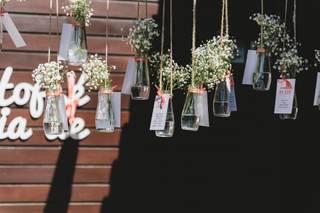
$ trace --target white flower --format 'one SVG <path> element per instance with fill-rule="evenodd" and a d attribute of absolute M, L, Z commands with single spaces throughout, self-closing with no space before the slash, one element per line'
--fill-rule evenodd
<path fill-rule="evenodd" d="M 91 8 L 91 4 L 92 4 L 91 0 L 68 0 L 68 5 L 62 7 L 67 16 L 72 16 L 77 21 L 84 24 L 88 27 L 90 24 L 90 19 L 93 14 L 93 9 Z"/>

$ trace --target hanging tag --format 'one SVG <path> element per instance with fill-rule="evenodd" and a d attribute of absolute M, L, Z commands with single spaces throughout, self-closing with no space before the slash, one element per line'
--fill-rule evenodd
<path fill-rule="evenodd" d="M 248 50 L 246 64 L 243 79 L 242 84 L 247 85 L 252 85 L 253 83 L 253 73 L 254 73 L 256 68 L 258 64 L 258 58 L 256 50 Z"/>
<path fill-rule="evenodd" d="M 66 96 L 64 95 L 60 95 L 59 98 L 59 107 L 61 110 L 60 109 L 60 114 L 61 120 L 62 118 L 64 132 L 68 132 L 69 131 L 68 118 L 66 112 L 66 100 L 65 102 Z"/>
<path fill-rule="evenodd" d="M 0 51 L 1 53 L 3 42 L 3 24 L 2 17 L 0 14 Z"/>
<path fill-rule="evenodd" d="M 121 93 L 124 94 L 130 95 L 131 93 L 131 88 L 133 85 L 133 84 L 135 77 L 136 73 L 137 65 L 134 59 L 133 58 L 129 58 L 125 75 L 123 84 Z"/>
<path fill-rule="evenodd" d="M 234 76 L 231 76 L 227 78 L 227 87 L 229 94 L 229 107 L 231 112 L 236 112 L 237 110 L 237 105 L 235 91 L 235 83 L 233 77 Z"/>
<path fill-rule="evenodd" d="M 111 97 L 112 106 L 115 118 L 115 127 L 120 128 L 121 126 L 121 93 L 119 92 L 112 92 L 112 99 Z"/>
<path fill-rule="evenodd" d="M 314 102 L 314 106 L 316 106 L 320 105 L 320 72 L 318 72 L 317 75 L 317 79 L 315 93 Z"/>
<path fill-rule="evenodd" d="M 170 95 L 166 94 L 165 94 L 161 96 L 156 96 L 155 100 L 154 105 L 151 122 L 150 129 L 151 130 L 164 130 L 165 128 L 166 119 L 169 101 Z"/>
<path fill-rule="evenodd" d="M 74 34 L 74 25 L 66 23 L 63 23 L 61 36 L 59 50 L 58 59 L 61 60 L 68 60 L 68 49 L 69 49 L 73 34 Z"/>
<path fill-rule="evenodd" d="M 24 47 L 26 46 L 26 44 L 21 35 L 17 29 L 9 14 L 8 13 L 4 13 L 2 17 L 2 21 L 9 35 L 17 48 Z"/>
<path fill-rule="evenodd" d="M 278 79 L 277 82 L 277 88 L 275 105 L 275 109 L 274 113 L 277 114 L 291 114 L 292 112 L 294 98 L 295 90 L 295 84 L 296 80 L 294 79 Z"/>
<path fill-rule="evenodd" d="M 200 119 L 199 124 L 199 126 L 208 127 L 210 127 L 209 119 L 208 104 L 208 98 L 207 91 L 200 91 L 202 92 L 197 95 L 197 108 L 199 115 Z"/>

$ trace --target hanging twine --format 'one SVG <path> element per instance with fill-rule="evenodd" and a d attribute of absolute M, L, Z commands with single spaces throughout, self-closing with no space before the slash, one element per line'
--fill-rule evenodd
<path fill-rule="evenodd" d="M 109 39 L 109 14 L 110 4 L 110 0 L 106 0 L 106 7 L 107 5 L 106 12 L 106 38 L 105 36 L 106 41 L 105 56 L 106 65 L 108 66 L 108 59 L 109 47 L 108 43 Z"/>
<path fill-rule="evenodd" d="M 2 49 L 3 39 L 3 26 L 2 19 L 0 19 L 0 53 Z M 5 3 L 1 2 L 0 7 L 0 16 L 2 16 L 4 12 L 4 4 Z"/>
<path fill-rule="evenodd" d="M 297 9 L 296 0 L 294 0 L 294 5 L 293 18 L 294 36 L 294 44 L 297 45 L 297 26 L 296 21 Z"/>
<path fill-rule="evenodd" d="M 171 97 L 173 94 L 173 5 L 172 1 L 174 0 L 170 0 L 170 91 Z"/>
<path fill-rule="evenodd" d="M 145 18 L 148 18 L 148 0 L 145 0 Z"/>
<path fill-rule="evenodd" d="M 261 24 L 261 28 L 260 43 L 261 44 L 260 47 L 263 48 L 264 48 L 264 39 L 263 38 L 264 28 L 263 24 Z M 263 17 L 264 13 L 264 0 L 261 0 L 261 14 Z"/>
<path fill-rule="evenodd" d="M 56 33 L 56 37 L 58 41 L 59 39 L 59 29 L 58 31 L 59 27 L 59 0 L 56 0 L 56 28 L 57 26 Z M 59 64 L 59 58 L 57 55 L 57 61 Z"/>
<path fill-rule="evenodd" d="M 228 6 L 228 0 L 222 0 L 222 4 L 221 19 L 221 30 L 220 35 L 221 37 L 228 36 L 229 34 L 229 23 Z"/>
<path fill-rule="evenodd" d="M 196 10 L 197 0 L 194 0 L 193 3 L 193 21 L 192 38 L 192 87 L 196 86 L 194 85 L 195 71 L 195 51 L 196 47 L 195 49 L 196 43 Z"/>
<path fill-rule="evenodd" d="M 141 19 L 140 18 L 140 2 L 141 1 L 137 0 L 137 20 Z"/>
<path fill-rule="evenodd" d="M 162 11 L 162 21 L 161 38 L 161 42 L 160 59 L 160 70 L 159 87 L 162 92 L 163 86 L 162 78 L 163 76 L 163 54 L 164 50 L 163 52 L 164 46 L 164 33 L 165 29 L 164 27 L 165 23 L 166 9 L 166 0 L 163 0 Z"/>
<path fill-rule="evenodd" d="M 50 12 L 49 17 L 49 36 L 48 40 L 49 38 L 48 51 L 48 62 L 52 61 L 51 60 L 51 52 L 52 36 L 52 18 L 53 4 L 53 0 L 50 0 L 49 5 Z"/>

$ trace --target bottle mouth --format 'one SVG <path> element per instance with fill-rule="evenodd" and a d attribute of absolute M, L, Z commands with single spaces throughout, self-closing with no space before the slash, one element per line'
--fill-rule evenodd
<path fill-rule="evenodd" d="M 99 93 L 104 94 L 111 94 L 113 92 L 112 89 L 108 88 L 100 88 L 99 91 Z"/>
<path fill-rule="evenodd" d="M 257 48 L 256 52 L 259 53 L 266 53 L 267 52 L 265 48 Z"/>

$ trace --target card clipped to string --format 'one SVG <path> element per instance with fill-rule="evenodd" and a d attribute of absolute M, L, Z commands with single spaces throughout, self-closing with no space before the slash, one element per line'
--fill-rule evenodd
<path fill-rule="evenodd" d="M 129 58 L 126 71 L 122 88 L 121 92 L 124 94 L 130 95 L 131 93 L 131 88 L 133 85 L 133 84 L 135 77 L 136 73 L 137 65 L 136 61 L 132 58 Z"/>
<path fill-rule="evenodd" d="M 115 127 L 120 128 L 121 126 L 121 92 L 112 92 L 112 106 L 115 118 Z"/>
<path fill-rule="evenodd" d="M 200 119 L 199 124 L 200 126 L 205 127 L 210 127 L 209 119 L 208 104 L 208 98 L 207 91 L 200 91 L 202 92 L 197 95 L 197 110 L 199 114 Z"/>
<path fill-rule="evenodd" d="M 294 97 L 295 93 L 295 79 L 278 79 L 277 84 L 276 98 L 275 105 L 275 109 L 274 113 L 277 114 L 290 114 L 292 113 Z"/>
<path fill-rule="evenodd" d="M 156 96 L 154 104 L 151 122 L 150 126 L 150 130 L 154 130 L 155 131 L 160 130 L 164 130 L 165 128 L 166 119 L 169 103 L 170 95 L 166 94 L 161 95 L 163 96 Z"/>
<path fill-rule="evenodd" d="M 237 110 L 237 106 L 235 90 L 235 83 L 233 77 L 231 76 L 232 77 L 228 77 L 226 83 L 227 81 L 227 86 L 229 94 L 229 104 L 231 105 L 229 105 L 231 113 L 232 112 L 236 112 Z"/>
<path fill-rule="evenodd" d="M 314 102 L 314 106 L 319 106 L 320 104 L 320 72 L 317 73 L 317 78 L 315 92 Z"/>
<path fill-rule="evenodd" d="M 68 49 L 69 49 L 73 34 L 75 29 L 73 25 L 68 23 L 63 23 L 61 36 L 59 50 L 58 56 L 59 60 L 64 60 L 62 61 L 68 60 Z"/>
<path fill-rule="evenodd" d="M 25 41 L 24 40 L 16 27 L 13 21 L 8 13 L 3 13 L 0 17 L 1 21 L 0 21 L 6 29 L 10 37 L 17 48 L 25 47 L 26 45 Z M 0 33 L 4 33 L 2 32 L 0 32 Z"/>
<path fill-rule="evenodd" d="M 253 83 L 253 74 L 258 64 L 258 58 L 256 50 L 248 50 L 247 58 L 245 68 L 242 84 L 245 85 L 252 85 Z"/>

